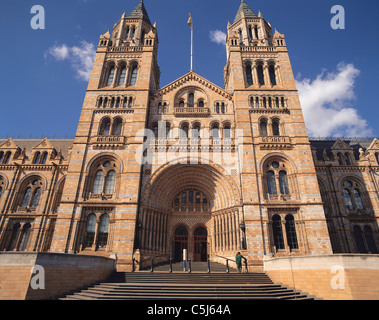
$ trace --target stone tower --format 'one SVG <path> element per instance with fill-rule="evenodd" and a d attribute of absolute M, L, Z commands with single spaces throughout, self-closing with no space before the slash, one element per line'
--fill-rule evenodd
<path fill-rule="evenodd" d="M 329 253 L 331 249 L 312 155 L 284 36 L 277 31 L 273 31 L 270 23 L 266 22 L 261 13 L 257 14 L 242 0 L 233 24 L 228 23 L 226 43 L 227 63 L 224 69 L 225 88 L 233 97 L 236 127 L 243 132 L 242 140 L 244 153 L 241 177 L 244 214 L 246 226 L 247 248 L 251 262 L 259 264 L 262 255 L 269 254 L 275 255 Z"/>
<path fill-rule="evenodd" d="M 158 89 L 160 74 L 157 62 L 158 39 L 156 26 L 151 23 L 142 0 L 129 15 L 123 14 L 121 18 L 113 27 L 112 33 L 108 32 L 100 36 L 92 72 L 85 97 L 73 146 L 71 151 L 67 176 L 51 248 L 52 251 L 107 255 L 116 252 L 119 265 L 130 264 L 132 258 L 141 173 L 141 168 L 138 164 L 136 151 L 143 142 L 143 131 L 141 137 L 138 132 L 145 127 L 150 93 Z"/>

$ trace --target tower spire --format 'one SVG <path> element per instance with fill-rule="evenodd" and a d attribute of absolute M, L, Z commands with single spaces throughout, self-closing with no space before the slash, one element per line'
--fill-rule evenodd
<path fill-rule="evenodd" d="M 151 21 L 150 20 L 146 9 L 144 5 L 143 0 L 141 0 L 137 6 L 134 9 L 126 18 L 131 19 L 139 19 L 141 18 L 145 21 L 151 25 Z"/>
<path fill-rule="evenodd" d="M 257 16 L 253 11 L 246 3 L 244 0 L 241 0 L 241 2 L 235 18 L 233 24 L 237 22 L 242 19 L 242 14 L 243 14 L 245 18 L 257 18 Z"/>

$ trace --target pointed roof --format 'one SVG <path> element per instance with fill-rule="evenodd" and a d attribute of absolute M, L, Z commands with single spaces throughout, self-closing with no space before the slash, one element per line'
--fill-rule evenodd
<path fill-rule="evenodd" d="M 126 18 L 129 19 L 138 19 L 142 18 L 145 21 L 151 25 L 150 18 L 149 20 L 148 14 L 144 5 L 143 0 L 140 1 L 140 2 L 135 8 Z M 142 17 L 141 15 L 142 13 Z"/>
<path fill-rule="evenodd" d="M 243 13 L 245 18 L 256 18 L 258 17 L 252 10 L 244 1 L 245 0 L 241 0 L 241 4 L 240 5 L 233 23 L 234 24 L 240 20 L 242 19 L 242 11 Z"/>

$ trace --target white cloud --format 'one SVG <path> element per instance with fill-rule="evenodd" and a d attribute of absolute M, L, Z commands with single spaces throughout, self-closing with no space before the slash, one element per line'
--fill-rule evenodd
<path fill-rule="evenodd" d="M 226 33 L 223 32 L 219 30 L 214 30 L 216 31 L 210 31 L 210 37 L 211 41 L 217 43 L 217 44 L 221 44 L 225 45 L 226 37 Z"/>
<path fill-rule="evenodd" d="M 309 135 L 315 137 L 364 137 L 372 135 L 373 131 L 368 125 L 366 120 L 359 115 L 358 110 L 351 107 L 351 101 L 355 99 L 354 88 L 356 79 L 361 72 L 351 64 L 340 63 L 337 67 L 337 72 L 322 73 L 314 80 L 306 79 L 298 79 L 296 82 L 307 128 Z"/>
<path fill-rule="evenodd" d="M 81 41 L 80 46 L 76 46 L 70 47 L 64 44 L 60 45 L 55 45 L 46 52 L 45 57 L 52 56 L 56 61 L 61 61 L 65 60 L 69 61 L 79 80 L 88 81 L 90 77 L 94 60 L 96 54 L 96 50 L 95 46 L 91 43 L 85 41 Z"/>

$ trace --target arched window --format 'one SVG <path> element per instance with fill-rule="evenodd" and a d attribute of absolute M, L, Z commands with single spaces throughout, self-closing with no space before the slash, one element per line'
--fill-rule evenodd
<path fill-rule="evenodd" d="M 360 210 L 364 209 L 363 203 L 360 190 L 359 189 L 359 185 L 353 180 L 348 180 L 343 183 L 344 191 L 343 189 L 344 194 L 345 204 L 346 208 L 351 209 L 349 210 L 356 209 L 360 209 Z"/>
<path fill-rule="evenodd" d="M 22 235 L 20 244 L 19 251 L 24 251 L 27 247 L 28 241 L 30 236 L 31 226 L 29 223 L 26 223 L 23 228 L 22 231 Z"/>
<path fill-rule="evenodd" d="M 259 39 L 258 28 L 256 25 L 254 28 L 254 31 L 256 39 Z"/>
<path fill-rule="evenodd" d="M 197 204 L 201 204 L 201 196 L 199 192 L 197 192 L 195 198 L 196 196 L 196 201 L 195 199 L 196 203 Z"/>
<path fill-rule="evenodd" d="M 249 38 L 252 39 L 253 39 L 252 27 L 250 25 L 248 28 Z"/>
<path fill-rule="evenodd" d="M 252 97 L 250 97 L 250 107 L 252 108 L 256 107 L 254 105 L 254 98 Z"/>
<path fill-rule="evenodd" d="M 183 193 L 182 194 L 182 204 L 186 204 L 187 202 L 187 193 L 185 192 Z"/>
<path fill-rule="evenodd" d="M 122 129 L 122 119 L 118 118 L 117 117 L 114 121 L 112 131 L 112 135 L 121 135 Z"/>
<path fill-rule="evenodd" d="M 225 114 L 225 104 L 223 103 L 221 103 L 221 113 L 224 114 Z"/>
<path fill-rule="evenodd" d="M 186 139 L 188 138 L 188 134 L 189 130 L 188 124 L 183 124 L 181 130 L 180 135 L 181 133 L 181 137 L 182 139 Z"/>
<path fill-rule="evenodd" d="M 102 191 L 103 183 L 104 179 L 104 175 L 102 170 L 100 170 L 96 173 L 93 185 L 92 193 L 95 194 L 100 194 Z"/>
<path fill-rule="evenodd" d="M 363 205 L 360 193 L 358 189 L 355 189 L 353 190 L 355 203 L 358 209 L 363 209 Z"/>
<path fill-rule="evenodd" d="M 263 136 L 267 136 L 267 122 L 264 120 L 262 120 L 260 124 L 260 135 Z"/>
<path fill-rule="evenodd" d="M 267 108 L 267 101 L 266 97 L 263 97 L 262 99 L 263 103 L 263 107 L 266 108 Z"/>
<path fill-rule="evenodd" d="M 259 108 L 260 106 L 260 104 L 259 97 L 256 97 L 256 107 Z"/>
<path fill-rule="evenodd" d="M 40 200 L 41 192 L 41 188 L 39 188 L 41 187 L 37 188 L 33 195 L 32 202 L 31 200 L 31 205 L 29 205 L 33 208 L 36 208 L 38 205 Z"/>
<path fill-rule="evenodd" d="M 29 204 L 31 198 L 32 188 L 30 187 L 28 187 L 25 192 L 24 195 L 23 199 L 21 203 L 21 207 L 27 207 Z"/>
<path fill-rule="evenodd" d="M 35 209 L 38 205 L 40 200 L 42 189 L 42 182 L 41 180 L 37 178 L 38 179 L 29 180 L 21 187 L 19 192 L 22 196 L 18 203 L 21 208 L 30 207 Z"/>
<path fill-rule="evenodd" d="M 135 35 L 135 28 L 134 25 L 131 29 L 131 31 L 130 38 L 133 39 Z"/>
<path fill-rule="evenodd" d="M 281 194 L 285 195 L 289 194 L 289 190 L 287 174 L 285 171 L 280 171 L 279 174 L 279 180 L 280 190 Z"/>
<path fill-rule="evenodd" d="M 13 227 L 11 238 L 8 245 L 7 250 L 8 251 L 12 251 L 16 248 L 18 237 L 20 231 L 20 227 L 21 227 L 20 223 L 16 223 Z"/>
<path fill-rule="evenodd" d="M 130 84 L 131 86 L 136 84 L 138 72 L 138 70 L 137 66 L 133 66 L 132 69 L 131 73 L 131 77 Z"/>
<path fill-rule="evenodd" d="M 276 85 L 277 84 L 276 79 L 275 67 L 274 65 L 270 65 L 269 68 L 269 72 L 270 80 L 272 85 Z"/>
<path fill-rule="evenodd" d="M 372 230 L 370 226 L 366 225 L 364 228 L 364 232 L 367 245 L 368 245 L 369 253 L 373 254 L 377 254 L 378 252 L 374 239 L 372 234 Z"/>
<path fill-rule="evenodd" d="M 194 108 L 194 94 L 192 93 L 191 92 L 188 96 L 188 106 L 192 108 L 193 106 Z"/>
<path fill-rule="evenodd" d="M 247 85 L 249 86 L 253 85 L 252 71 L 251 66 L 250 64 L 247 64 L 245 68 L 245 70 Z"/>
<path fill-rule="evenodd" d="M 33 163 L 35 164 L 39 164 L 41 155 L 40 152 L 36 152 Z"/>
<path fill-rule="evenodd" d="M 351 165 L 350 157 L 348 153 L 345 153 L 345 161 L 346 165 Z"/>
<path fill-rule="evenodd" d="M 278 136 L 280 135 L 279 122 L 280 121 L 274 120 L 272 123 L 272 132 L 274 136 Z"/>
<path fill-rule="evenodd" d="M 353 209 L 353 205 L 351 195 L 349 190 L 348 189 L 344 189 L 344 199 L 346 208 L 351 209 Z"/>
<path fill-rule="evenodd" d="M 87 248 L 92 246 L 94 242 L 96 227 L 96 218 L 95 214 L 90 214 L 87 219 L 86 231 L 85 236 L 84 244 L 84 248 Z"/>
<path fill-rule="evenodd" d="M 338 153 L 337 156 L 338 161 L 339 165 L 344 165 L 343 160 L 342 154 L 340 153 Z"/>
<path fill-rule="evenodd" d="M 113 194 L 114 192 L 115 182 L 115 178 L 116 174 L 114 170 L 110 171 L 109 171 L 107 175 L 105 180 L 105 184 L 104 193 L 107 194 Z"/>
<path fill-rule="evenodd" d="M 274 244 L 276 248 L 276 251 L 285 249 L 284 248 L 284 241 L 282 228 L 281 219 L 279 215 L 274 215 L 272 218 L 272 228 L 274 240 Z"/>
<path fill-rule="evenodd" d="M 118 85 L 123 85 L 125 83 L 126 73 L 126 68 L 124 65 L 121 69 L 119 80 Z"/>
<path fill-rule="evenodd" d="M 230 139 L 231 137 L 231 133 L 230 126 L 225 126 L 223 130 L 223 138 L 226 139 Z"/>
<path fill-rule="evenodd" d="M 98 241 L 98 247 L 101 248 L 105 248 L 107 244 L 109 228 L 109 215 L 107 214 L 103 214 L 100 219 L 99 228 Z"/>
<path fill-rule="evenodd" d="M 362 231 L 360 227 L 357 225 L 355 225 L 353 229 L 354 231 L 354 236 L 356 244 L 357 250 L 360 253 L 367 253 L 367 251 L 365 247 L 364 242 L 362 235 Z"/>
<path fill-rule="evenodd" d="M 275 173 L 272 171 L 268 171 L 267 174 L 267 183 L 268 193 L 271 195 L 277 195 L 277 190 L 276 186 Z"/>
<path fill-rule="evenodd" d="M 260 64 L 257 67 L 257 69 L 258 81 L 260 85 L 264 85 L 265 83 L 264 77 L 263 66 L 264 65 Z"/>
<path fill-rule="evenodd" d="M 295 225 L 294 218 L 291 214 L 288 214 L 285 218 L 286 222 L 285 225 L 287 240 L 288 245 L 291 251 L 294 249 L 299 249 L 298 244 Z"/>
<path fill-rule="evenodd" d="M 9 150 L 5 155 L 3 163 L 6 164 L 8 164 L 11 157 L 11 153 Z"/>
<path fill-rule="evenodd" d="M 42 155 L 41 165 L 42 164 L 46 164 L 47 159 L 48 155 L 47 151 L 46 153 L 45 151 Z"/>
<path fill-rule="evenodd" d="M 108 78 L 107 82 L 107 86 L 110 86 L 113 82 L 115 71 L 115 70 L 114 66 L 111 66 L 109 70 Z"/>
<path fill-rule="evenodd" d="M 133 104 L 133 98 L 131 97 L 129 97 L 129 101 L 128 108 L 132 108 Z"/>
<path fill-rule="evenodd" d="M 200 127 L 197 123 L 193 128 L 193 138 L 200 138 Z"/>
<path fill-rule="evenodd" d="M 199 100 L 198 105 L 198 107 L 203 108 L 204 106 L 204 101 L 203 100 Z"/>
<path fill-rule="evenodd" d="M 189 191 L 189 195 L 188 200 L 189 200 L 189 204 L 193 204 L 194 200 L 194 192 L 193 191 Z"/>
<path fill-rule="evenodd" d="M 213 125 L 211 132 L 211 135 L 212 137 L 217 139 L 218 137 L 219 139 L 219 128 L 217 124 Z"/>
<path fill-rule="evenodd" d="M 182 100 L 180 100 L 179 105 L 179 107 L 183 108 L 184 106 L 184 101 Z"/>
<path fill-rule="evenodd" d="M 220 106 L 218 102 L 216 104 L 216 113 L 220 113 Z"/>
<path fill-rule="evenodd" d="M 242 29 L 239 29 L 239 39 L 241 45 L 243 42 L 243 36 Z"/>
<path fill-rule="evenodd" d="M 103 135 L 106 136 L 110 134 L 110 132 L 111 122 L 109 118 L 107 118 L 102 121 L 100 126 L 99 135 Z"/>

